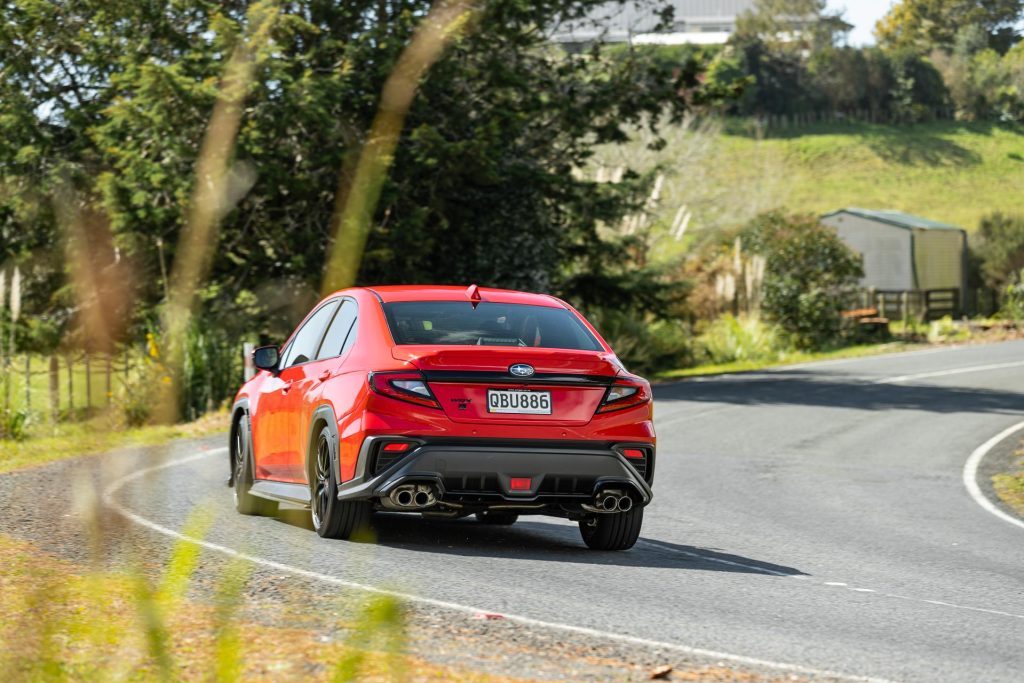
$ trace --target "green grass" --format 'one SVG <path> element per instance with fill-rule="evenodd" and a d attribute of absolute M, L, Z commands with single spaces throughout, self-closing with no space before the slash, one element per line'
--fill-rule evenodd
<path fill-rule="evenodd" d="M 102 415 L 87 421 L 52 424 L 46 423 L 30 425 L 30 437 L 22 441 L 0 440 L 0 473 L 42 465 L 57 460 L 105 452 L 115 448 L 134 446 L 159 445 L 180 438 L 194 438 L 228 432 L 228 416 L 226 412 L 210 413 L 191 424 L 147 426 L 125 429 L 113 415 Z"/>
<path fill-rule="evenodd" d="M 802 352 L 798 351 L 788 352 L 775 359 L 762 361 L 743 361 L 721 364 L 710 364 L 661 372 L 654 377 L 658 381 L 666 381 L 691 377 L 747 372 L 814 361 L 832 360 L 863 357 L 910 350 L 920 346 L 903 342 L 892 342 L 894 343 L 859 345 L 818 352 Z"/>
<path fill-rule="evenodd" d="M 739 198 L 748 192 L 744 185 L 759 180 L 748 169 L 759 166 L 786 180 L 778 185 L 777 205 L 794 211 L 821 214 L 848 206 L 899 210 L 971 229 L 976 228 L 982 216 L 994 211 L 1024 214 L 1024 126 L 952 122 L 897 126 L 847 123 L 811 125 L 792 131 L 775 131 L 762 140 L 741 133 L 738 121 L 727 126 L 733 133 L 722 135 L 715 167 L 708 172 L 719 183 L 734 187 Z"/>
<path fill-rule="evenodd" d="M 992 481 L 995 492 L 1002 500 L 1024 518 L 1024 442 L 1022 442 L 1015 453 L 1016 457 L 1014 465 L 1014 471 L 993 476 Z"/>

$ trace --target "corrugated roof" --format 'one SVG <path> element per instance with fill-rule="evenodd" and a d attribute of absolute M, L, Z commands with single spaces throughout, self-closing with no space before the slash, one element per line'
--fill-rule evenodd
<path fill-rule="evenodd" d="M 590 39 L 601 36 L 611 39 L 623 39 L 631 35 L 653 31 L 659 20 L 657 11 L 661 4 L 645 0 L 631 2 L 609 2 L 598 6 L 588 13 L 588 19 L 576 23 L 560 26 L 555 33 L 555 40 L 568 38 Z M 714 19 L 731 20 L 746 10 L 753 8 L 754 0 L 673 0 L 669 3 L 674 7 L 674 19 L 675 23 L 697 20 L 709 20 Z"/>
<path fill-rule="evenodd" d="M 866 219 L 881 222 L 898 227 L 908 229 L 964 230 L 963 228 L 894 210 L 875 210 L 859 208 L 846 208 L 824 215 L 823 219 L 829 217 L 844 213 L 851 214 Z"/>

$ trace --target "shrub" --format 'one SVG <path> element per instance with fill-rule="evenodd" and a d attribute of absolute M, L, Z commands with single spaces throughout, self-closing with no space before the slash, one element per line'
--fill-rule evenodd
<path fill-rule="evenodd" d="M 1019 272 L 1015 281 L 1009 284 L 1004 288 L 1001 306 L 999 312 L 999 317 L 1012 320 L 1024 320 L 1024 271 Z"/>
<path fill-rule="evenodd" d="M 975 250 L 982 262 L 982 270 L 986 284 L 995 289 L 1002 291 L 1011 283 L 1018 282 L 1024 265 L 1024 215 L 1008 215 L 996 212 L 984 217 L 980 223 L 975 242 Z"/>
<path fill-rule="evenodd" d="M 770 212 L 753 219 L 740 233 L 744 249 L 763 256 L 766 260 L 762 310 L 768 320 L 777 323 L 799 348 L 816 349 L 836 343 L 842 338 L 841 311 L 850 303 L 858 281 L 863 273 L 860 257 L 846 246 L 833 231 L 822 225 L 814 216 L 788 216 L 779 212 Z"/>
<path fill-rule="evenodd" d="M 612 309 L 600 309 L 589 312 L 588 317 L 630 371 L 642 374 L 670 368 L 685 367 L 693 363 L 692 337 L 688 324 L 677 320 L 655 320 Z"/>
<path fill-rule="evenodd" d="M 786 348 L 783 335 L 779 329 L 755 316 L 740 316 L 724 315 L 713 322 L 698 340 L 699 349 L 710 362 L 718 364 L 746 361 L 768 361 L 776 359 Z"/>
<path fill-rule="evenodd" d="M 32 415 L 27 410 L 20 410 L 6 409 L 0 412 L 0 439 L 7 440 L 21 441 L 27 437 Z"/>

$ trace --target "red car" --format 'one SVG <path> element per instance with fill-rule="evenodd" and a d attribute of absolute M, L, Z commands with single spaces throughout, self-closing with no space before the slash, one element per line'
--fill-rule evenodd
<path fill-rule="evenodd" d="M 593 549 L 618 550 L 632 548 L 640 533 L 644 506 L 651 502 L 656 443 L 649 382 L 628 372 L 596 330 L 571 306 L 552 296 L 471 286 L 391 286 L 342 290 L 319 302 L 281 349 L 269 346 L 256 349 L 253 360 L 259 371 L 238 393 L 232 410 L 231 467 L 237 510 L 244 514 L 274 514 L 279 503 L 311 508 L 313 528 L 323 537 L 347 538 L 368 526 L 372 511 L 420 512 L 429 517 L 456 518 L 474 514 L 481 523 L 509 525 L 523 514 L 551 515 L 578 521 L 584 542 Z"/>

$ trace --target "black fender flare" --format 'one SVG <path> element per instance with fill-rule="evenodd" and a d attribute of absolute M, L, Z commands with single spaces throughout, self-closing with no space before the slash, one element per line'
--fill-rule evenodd
<path fill-rule="evenodd" d="M 331 456 L 332 461 L 331 465 L 334 472 L 336 483 L 341 484 L 339 452 L 340 446 L 340 436 L 338 428 L 337 418 L 333 409 L 329 404 L 321 404 L 312 413 L 309 424 L 309 431 L 305 456 L 305 469 L 308 482 L 312 485 L 312 458 L 316 454 L 317 440 L 321 430 L 316 427 L 322 423 L 326 426 L 333 440 L 333 446 Z"/>
<path fill-rule="evenodd" d="M 236 401 L 231 408 L 228 451 L 229 481 L 229 487 L 234 485 L 234 469 L 235 446 L 239 420 L 239 416 L 245 416 L 249 415 L 249 402 L 247 398 L 243 398 Z M 255 472 L 254 462 L 250 462 L 250 471 Z M 251 425 L 251 416 L 250 419 L 250 438 L 252 434 Z"/>

